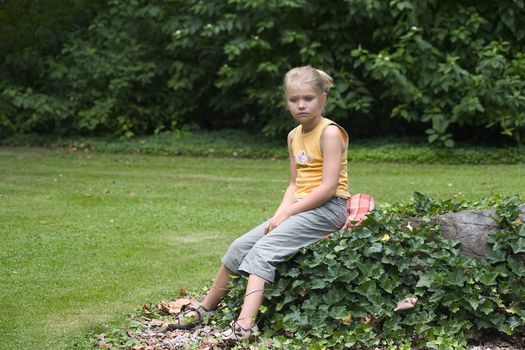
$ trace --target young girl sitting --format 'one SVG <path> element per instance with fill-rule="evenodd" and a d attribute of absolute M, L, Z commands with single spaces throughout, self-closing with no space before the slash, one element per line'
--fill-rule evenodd
<path fill-rule="evenodd" d="M 273 283 L 277 265 L 302 248 L 320 240 L 329 233 L 339 230 L 345 222 L 346 214 L 345 202 L 349 195 L 347 188 L 347 156 L 348 136 L 343 128 L 323 116 L 328 91 L 332 84 L 332 78 L 324 72 L 307 66 L 292 69 L 285 75 L 283 87 L 287 109 L 299 125 L 288 133 L 288 146 L 290 158 L 290 181 L 282 200 L 273 217 L 234 241 L 222 259 L 222 264 L 211 287 L 202 303 L 198 306 L 184 311 L 175 316 L 175 322 L 169 325 L 169 329 L 188 329 L 204 322 L 213 314 L 226 290 L 230 275 L 244 274 L 249 276 L 242 309 L 236 321 L 231 322 L 230 328 L 217 335 L 223 339 L 246 339 L 258 330 L 255 320 L 259 309 L 263 301 L 263 292 L 266 283 Z"/>

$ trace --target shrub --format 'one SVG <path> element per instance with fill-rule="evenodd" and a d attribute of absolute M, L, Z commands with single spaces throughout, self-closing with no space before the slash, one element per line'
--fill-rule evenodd
<path fill-rule="evenodd" d="M 516 197 L 485 200 L 474 203 L 440 201 L 415 192 L 413 201 L 407 204 L 392 205 L 374 211 L 364 223 L 350 233 L 342 231 L 319 244 L 304 249 L 279 267 L 277 280 L 265 290 L 266 304 L 261 309 L 265 334 L 289 349 L 360 348 L 372 348 L 380 345 L 395 349 L 408 349 L 412 346 L 439 349 L 464 348 L 467 340 L 491 332 L 514 336 L 522 336 L 525 323 L 525 263 L 519 256 L 525 252 L 525 226 L 518 217 L 521 200 Z M 500 226 L 500 232 L 488 238 L 493 250 L 484 260 L 468 259 L 458 250 L 458 242 L 444 239 L 439 235 L 439 226 L 432 223 L 431 218 L 437 214 L 484 207 L 496 207 L 496 220 Z M 246 286 L 245 279 L 235 280 L 227 298 L 224 319 L 231 320 L 239 312 Z M 414 309 L 401 313 L 392 311 L 397 302 L 412 294 L 418 296 L 419 300 Z M 419 226 L 411 226 L 409 220 L 417 215 L 421 220 Z"/>
<path fill-rule="evenodd" d="M 486 128 L 500 132 L 522 145 L 525 138 L 525 47 L 525 6 L 522 0 L 463 2 L 429 0 L 419 1 L 337 0 L 327 4 L 305 0 L 265 1 L 256 0 L 204 1 L 179 1 L 111 0 L 93 19 L 89 26 L 71 33 L 60 54 L 47 56 L 44 75 L 50 80 L 34 88 L 31 81 L 6 81 L 1 85 L 8 107 L 0 107 L 3 125 L 7 117 L 18 133 L 26 131 L 15 120 L 32 118 L 30 132 L 51 124 L 54 131 L 113 133 L 126 136 L 175 129 L 194 124 L 207 128 L 242 127 L 249 130 L 260 129 L 267 135 L 281 135 L 293 125 L 283 108 L 282 91 L 278 88 L 284 72 L 293 66 L 308 64 L 327 70 L 338 82 L 332 93 L 326 114 L 340 123 L 359 126 L 358 133 L 391 133 L 390 116 L 399 121 L 393 128 L 403 128 L 402 122 L 407 121 L 425 130 L 428 141 L 453 146 L 452 127 L 467 126 L 479 133 Z M 42 95 L 50 95 L 50 100 L 68 113 L 65 123 L 60 112 L 52 124 L 38 102 Z M 8 91 L 21 91 L 30 104 L 21 108 L 15 101 L 21 96 Z"/>

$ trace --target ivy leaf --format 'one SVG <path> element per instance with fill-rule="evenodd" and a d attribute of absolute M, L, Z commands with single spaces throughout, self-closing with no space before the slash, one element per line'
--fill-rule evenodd
<path fill-rule="evenodd" d="M 416 285 L 417 288 L 424 287 L 429 288 L 431 287 L 433 283 L 435 278 L 434 277 L 431 273 L 427 273 L 425 274 L 421 272 L 419 274 L 418 272 L 419 278 L 419 279 Z"/>
<path fill-rule="evenodd" d="M 369 280 L 362 283 L 356 288 L 355 289 L 356 292 L 366 297 L 376 292 L 376 285 L 374 281 L 370 280 Z"/>
<path fill-rule="evenodd" d="M 335 306 L 331 309 L 330 316 L 333 318 L 339 320 L 343 320 L 347 318 L 349 313 L 348 312 L 345 306 Z"/>
<path fill-rule="evenodd" d="M 391 293 L 392 293 L 394 289 L 400 285 L 402 283 L 400 278 L 396 276 L 393 276 L 385 274 L 385 277 L 381 279 L 380 284 L 380 285 L 386 292 Z"/>
<path fill-rule="evenodd" d="M 325 280 L 321 278 L 317 278 L 319 279 L 315 279 L 311 286 L 311 289 L 325 289 L 328 285 L 329 283 Z"/>
<path fill-rule="evenodd" d="M 293 268 L 289 270 L 286 274 L 287 276 L 292 277 L 294 278 L 299 276 L 301 273 L 299 269 L 297 268 Z"/>
<path fill-rule="evenodd" d="M 349 270 L 351 271 L 348 271 L 339 279 L 340 281 L 348 284 L 355 280 L 359 275 L 358 271 L 354 270 Z"/>
<path fill-rule="evenodd" d="M 515 242 L 513 242 L 510 244 L 514 253 L 516 254 L 521 253 L 525 253 L 525 238 L 520 238 Z"/>
<path fill-rule="evenodd" d="M 508 266 L 509 266 L 513 273 L 519 276 L 525 276 L 525 266 L 522 260 L 520 260 L 513 258 L 509 258 L 507 262 Z"/>
<path fill-rule="evenodd" d="M 317 309 L 317 304 L 311 299 L 306 299 L 301 306 L 301 309 L 306 310 L 304 311 L 309 310 L 313 311 Z"/>
<path fill-rule="evenodd" d="M 324 294 L 322 298 L 324 302 L 328 305 L 335 305 L 345 297 L 345 291 L 341 289 L 335 288 L 331 288 Z"/>
<path fill-rule="evenodd" d="M 479 297 L 477 298 L 468 298 L 467 301 L 471 307 L 474 311 L 477 310 L 478 307 L 480 303 Z"/>
<path fill-rule="evenodd" d="M 304 284 L 305 282 L 305 281 L 300 279 L 296 279 L 296 281 L 295 279 L 292 285 L 292 289 L 294 289 Z"/>
<path fill-rule="evenodd" d="M 494 310 L 494 304 L 488 299 L 487 298 L 483 298 L 481 302 L 479 304 L 479 310 L 485 314 L 487 315 L 491 314 Z"/>
<path fill-rule="evenodd" d="M 460 287 L 464 285 L 467 279 L 467 277 L 465 274 L 463 270 L 455 270 L 457 271 L 453 271 L 448 274 L 445 280 L 445 285 L 451 286 L 453 285 L 457 286 L 461 286 Z"/>
<path fill-rule="evenodd" d="M 502 262 L 506 260 L 506 252 L 503 250 L 497 250 L 492 252 L 486 256 L 486 259 L 493 262 Z"/>
<path fill-rule="evenodd" d="M 496 283 L 496 279 L 498 275 L 497 272 L 493 272 L 481 271 L 479 273 L 475 274 L 475 280 L 480 282 L 481 283 L 489 286 L 497 284 Z"/>
<path fill-rule="evenodd" d="M 363 279 L 367 279 L 371 278 L 376 279 L 380 278 L 383 272 L 384 272 L 379 262 L 371 262 L 369 263 L 360 263 L 359 262 L 358 267 L 361 272 Z"/>
<path fill-rule="evenodd" d="M 369 256 L 376 253 L 381 253 L 383 250 L 383 244 L 379 243 L 375 243 L 365 250 L 363 254 L 365 256 Z"/>
<path fill-rule="evenodd" d="M 429 302 L 432 304 L 435 304 L 439 302 L 446 294 L 445 290 L 441 289 L 437 289 L 429 298 Z"/>
<path fill-rule="evenodd" d="M 522 223 L 519 229 L 518 234 L 521 237 L 525 238 L 525 224 Z"/>

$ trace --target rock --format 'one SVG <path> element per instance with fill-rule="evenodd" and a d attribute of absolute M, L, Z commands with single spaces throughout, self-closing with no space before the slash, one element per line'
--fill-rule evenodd
<path fill-rule="evenodd" d="M 488 210 L 466 211 L 441 215 L 436 218 L 436 222 L 441 225 L 440 233 L 444 238 L 458 240 L 461 244 L 460 249 L 466 256 L 476 258 L 481 258 L 490 252 L 490 248 L 487 243 L 487 237 L 492 234 L 498 232 L 499 228 L 493 217 L 495 213 L 495 209 L 486 209 Z M 522 213 L 519 218 L 525 223 L 525 203 L 518 208 Z"/>

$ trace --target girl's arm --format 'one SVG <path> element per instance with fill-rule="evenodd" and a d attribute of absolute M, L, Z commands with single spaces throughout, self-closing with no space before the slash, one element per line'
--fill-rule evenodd
<path fill-rule="evenodd" d="M 280 205 L 276 211 L 273 217 L 268 224 L 265 229 L 265 233 L 267 233 L 277 226 L 273 221 L 273 219 L 283 216 L 287 218 L 286 214 L 288 207 L 292 205 L 294 201 L 294 197 L 296 189 L 296 165 L 292 150 L 292 141 L 295 130 L 294 128 L 293 130 L 289 132 L 287 139 L 289 155 L 290 165 L 290 182 L 284 194 Z M 278 223 L 284 221 L 284 219 Z"/>
<path fill-rule="evenodd" d="M 268 233 L 289 217 L 295 214 L 315 208 L 323 204 L 336 194 L 341 164 L 341 157 L 345 146 L 341 137 L 341 133 L 338 127 L 333 125 L 329 125 L 324 129 L 322 134 L 323 162 L 322 179 L 321 184 L 306 196 L 299 201 L 294 202 L 295 182 L 296 173 L 295 160 L 291 151 L 291 137 L 289 133 L 288 141 L 290 153 L 291 179 L 290 184 L 285 193 L 282 203 L 272 219 L 271 218 L 264 232 Z"/>

